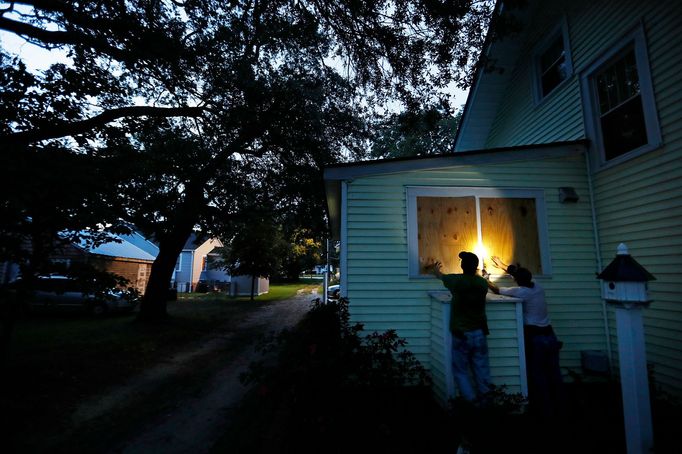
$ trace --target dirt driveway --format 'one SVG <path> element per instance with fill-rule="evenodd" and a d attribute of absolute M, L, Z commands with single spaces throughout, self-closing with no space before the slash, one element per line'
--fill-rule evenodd
<path fill-rule="evenodd" d="M 152 452 L 175 453 L 207 453 L 229 424 L 233 411 L 246 391 L 238 379 L 251 362 L 261 357 L 254 349 L 251 343 L 244 343 L 244 335 L 253 340 L 259 335 L 294 326 L 306 313 L 315 294 L 301 293 L 296 297 L 271 303 L 262 307 L 247 319 L 237 331 L 228 332 L 216 331 L 202 339 L 198 346 L 190 350 L 179 352 L 169 361 L 156 365 L 124 384 L 81 404 L 74 413 L 71 436 L 87 440 L 89 433 L 95 448 L 97 444 L 96 434 L 106 430 L 102 424 L 112 425 L 111 430 L 116 432 L 115 424 L 130 415 L 150 415 L 148 419 L 120 433 L 115 442 L 103 447 L 96 448 L 96 452 L 127 453 L 147 453 Z M 164 403 L 163 408 L 148 408 L 159 401 L 159 390 L 173 381 L 173 395 L 161 396 Z M 146 398 L 155 394 L 154 400 Z M 178 383 L 187 384 L 178 388 Z"/>

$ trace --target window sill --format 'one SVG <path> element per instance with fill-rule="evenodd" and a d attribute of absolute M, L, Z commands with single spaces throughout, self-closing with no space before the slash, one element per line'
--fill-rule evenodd
<path fill-rule="evenodd" d="M 648 144 L 626 153 L 611 160 L 600 163 L 595 171 L 597 173 L 611 169 L 641 156 L 658 150 L 664 147 L 662 142 L 655 144 Z"/>

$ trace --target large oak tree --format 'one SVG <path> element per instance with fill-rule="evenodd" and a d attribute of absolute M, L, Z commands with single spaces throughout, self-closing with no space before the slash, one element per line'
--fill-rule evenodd
<path fill-rule="evenodd" d="M 320 223 L 323 211 L 319 170 L 325 164 L 350 158 L 367 144 L 365 121 L 377 106 L 393 99 L 412 109 L 454 81 L 465 87 L 471 80 L 474 64 L 492 8 L 492 1 L 396 0 L 232 0 L 115 0 L 103 1 L 28 0 L 0 3 L 0 28 L 47 49 L 65 49 L 70 60 L 41 73 L 30 72 L 21 60 L 2 51 L 0 55 L 0 136 L 3 158 L 12 161 L 34 156 L 56 159 L 62 153 L 89 164 L 105 184 L 98 207 L 86 202 L 95 192 L 88 183 L 74 190 L 84 201 L 75 200 L 50 221 L 53 232 L 72 222 L 72 228 L 116 224 L 118 219 L 128 218 L 153 233 L 160 246 L 141 311 L 143 319 L 156 319 L 165 315 L 165 292 L 179 251 L 194 227 L 201 226 L 208 232 L 227 228 L 240 200 L 249 191 L 277 191 L 277 208 L 300 214 L 300 218 Z M 2 234 L 22 236 L 29 207 L 39 212 L 40 197 L 30 200 L 3 200 Z M 78 173 L 68 175 L 77 187 Z"/>

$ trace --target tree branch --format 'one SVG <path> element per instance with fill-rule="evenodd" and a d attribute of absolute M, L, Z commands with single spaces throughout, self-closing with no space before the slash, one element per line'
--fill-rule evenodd
<path fill-rule="evenodd" d="M 23 22 L 17 21 L 4 17 L 0 17 L 0 29 L 23 37 L 27 39 L 41 42 L 47 47 L 51 46 L 72 45 L 82 44 L 94 49 L 98 50 L 120 61 L 126 61 L 131 60 L 131 56 L 126 52 L 101 40 L 96 39 L 81 33 L 70 31 L 49 31 Z"/>
<path fill-rule="evenodd" d="M 48 44 L 75 44 L 74 36 L 70 33 L 65 31 L 50 31 L 39 28 L 29 24 L 9 19 L 5 17 L 0 17 L 0 29 L 19 35 L 39 40 Z"/>
<path fill-rule="evenodd" d="M 27 131 L 22 131 L 0 136 L 0 142 L 7 144 L 27 144 L 40 141 L 82 134 L 120 118 L 127 117 L 199 117 L 205 111 L 205 107 L 163 107 L 141 106 L 130 106 L 107 110 L 96 116 L 85 120 L 60 123 Z"/>

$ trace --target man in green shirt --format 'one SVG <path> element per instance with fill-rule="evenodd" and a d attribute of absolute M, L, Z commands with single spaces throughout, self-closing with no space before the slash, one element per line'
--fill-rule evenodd
<path fill-rule="evenodd" d="M 488 334 L 487 318 L 485 311 L 486 295 L 488 290 L 488 282 L 482 277 L 477 275 L 478 257 L 470 252 L 463 251 L 458 254 L 461 261 L 462 274 L 443 274 L 441 270 L 442 264 L 436 261 L 431 267 L 431 273 L 443 281 L 443 285 L 452 293 L 450 322 L 449 324 L 452 335 L 452 367 L 454 379 L 462 397 L 470 402 L 490 391 L 490 373 L 486 335 Z M 473 374 L 476 392 L 469 378 L 469 368 Z"/>

